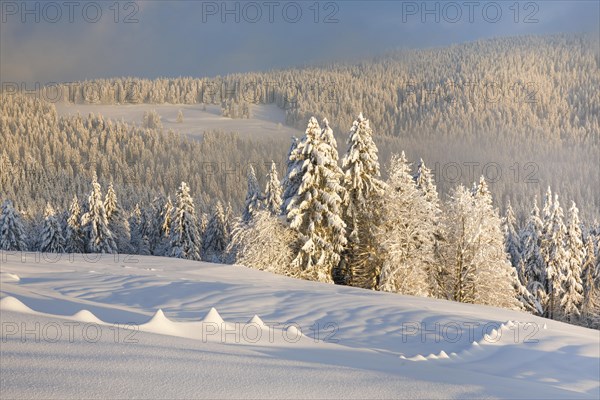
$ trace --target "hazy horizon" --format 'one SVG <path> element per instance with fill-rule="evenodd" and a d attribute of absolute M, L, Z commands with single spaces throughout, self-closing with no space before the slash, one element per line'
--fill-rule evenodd
<path fill-rule="evenodd" d="M 352 1 L 315 3 L 311 2 L 176 2 L 154 1 L 110 3 L 100 2 L 78 2 L 71 6 L 61 2 L 4 1 L 1 8 L 0 41 L 0 81 L 31 85 L 125 76 L 148 78 L 187 76 L 212 76 L 366 58 L 383 54 L 397 49 L 438 47 L 495 37 L 580 32 L 599 34 L 600 3 L 593 1 L 505 2 L 362 2 Z"/>

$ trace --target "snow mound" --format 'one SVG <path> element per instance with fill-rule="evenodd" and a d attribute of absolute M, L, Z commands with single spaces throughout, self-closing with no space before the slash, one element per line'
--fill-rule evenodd
<path fill-rule="evenodd" d="M 286 330 L 287 337 L 292 338 L 298 338 L 302 336 L 302 332 L 296 327 L 297 326 L 291 325 Z"/>
<path fill-rule="evenodd" d="M 148 322 L 147 324 L 160 324 L 172 322 L 163 314 L 165 313 L 161 310 L 163 309 L 158 309 L 153 316 Z"/>
<path fill-rule="evenodd" d="M 248 322 L 248 324 L 254 324 L 260 327 L 261 328 L 267 328 L 267 327 L 262 320 L 258 315 L 254 315 Z"/>
<path fill-rule="evenodd" d="M 450 358 L 445 351 L 442 350 L 437 356 L 439 359 L 448 359 Z"/>
<path fill-rule="evenodd" d="M 213 323 L 220 324 L 224 323 L 224 321 L 218 312 L 214 307 L 212 307 L 202 320 L 202 322 L 209 323 Z"/>
<path fill-rule="evenodd" d="M 175 323 L 167 318 L 162 310 L 163 309 L 158 309 L 149 321 L 136 327 L 141 331 L 144 331 L 166 335 L 183 336 L 181 331 L 177 328 Z"/>
<path fill-rule="evenodd" d="M 7 296 L 0 300 L 0 309 L 5 311 L 9 311 L 25 313 L 34 313 L 36 312 L 24 304 L 16 298 L 11 296 Z"/>
<path fill-rule="evenodd" d="M 20 281 L 20 277 L 18 275 L 10 273 L 2 272 L 0 274 L 0 281 L 8 283 L 9 282 L 18 282 Z"/>
<path fill-rule="evenodd" d="M 88 323 L 103 324 L 103 322 L 92 313 L 90 311 L 83 309 L 78 312 L 72 316 L 72 318 L 78 321 Z"/>

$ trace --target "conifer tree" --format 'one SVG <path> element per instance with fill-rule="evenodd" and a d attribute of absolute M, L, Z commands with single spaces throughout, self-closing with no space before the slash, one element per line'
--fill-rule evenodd
<path fill-rule="evenodd" d="M 290 157 L 291 161 L 297 163 L 294 169 L 294 176 L 298 175 L 299 185 L 297 191 L 290 199 L 286 207 L 288 220 L 291 228 L 298 232 L 299 240 L 299 250 L 292 263 L 294 268 L 301 268 L 306 278 L 325 282 L 332 282 L 332 270 L 337 267 L 340 260 L 340 256 L 346 244 L 345 225 L 341 217 L 341 211 L 342 199 L 339 194 L 343 190 L 341 186 L 342 172 L 336 162 L 330 157 L 333 152 L 330 145 L 323 140 L 318 122 L 314 117 L 309 121 L 305 136 L 300 142 Z"/>
<path fill-rule="evenodd" d="M 415 179 L 417 188 L 425 200 L 425 205 L 427 206 L 425 219 L 431 221 L 433 232 L 433 258 L 426 261 L 426 265 L 429 289 L 429 295 L 434 297 L 445 298 L 447 291 L 446 283 L 447 278 L 441 257 L 441 248 L 440 244 L 443 239 L 443 231 L 440 220 L 441 216 L 441 211 L 440 202 L 437 189 L 432 171 L 426 165 L 421 158 L 417 168 Z"/>
<path fill-rule="evenodd" d="M 527 288 L 542 308 L 542 315 L 544 306 L 547 302 L 546 281 L 546 270 L 544 261 L 540 250 L 542 230 L 542 222 L 539 209 L 537 205 L 537 198 L 534 198 L 534 205 L 521 236 L 522 258 L 523 283 L 526 282 Z"/>
<path fill-rule="evenodd" d="M 585 248 L 583 243 L 578 210 L 574 201 L 569 211 L 569 221 L 567 229 L 566 242 L 566 249 L 568 260 L 564 272 L 565 275 L 562 281 L 562 289 L 560 305 L 566 322 L 573 322 L 578 320 L 581 314 L 581 306 L 583 299 L 583 287 L 581 279 L 583 262 L 585 257 Z"/>
<path fill-rule="evenodd" d="M 596 268 L 597 261 L 594 249 L 593 235 L 589 235 L 586 244 L 586 253 L 582 268 L 583 299 L 581 306 L 581 320 L 584 325 L 596 329 L 600 328 L 600 271 Z"/>
<path fill-rule="evenodd" d="M 186 183 L 182 182 L 177 193 L 177 203 L 173 213 L 170 229 L 170 251 L 169 253 L 172 257 L 193 260 L 201 260 L 201 238 L 197 229 L 197 219 L 193 200 L 190 194 L 190 189 Z"/>
<path fill-rule="evenodd" d="M 78 198 L 75 195 L 69 207 L 69 214 L 67 219 L 66 236 L 65 240 L 66 242 L 65 248 L 68 253 L 85 253 L 85 237 L 81 223 L 82 213 Z"/>
<path fill-rule="evenodd" d="M 59 221 L 52 206 L 48 203 L 46 207 L 44 222 L 40 243 L 40 251 L 48 253 L 63 253 L 65 250 L 65 241 Z"/>
<path fill-rule="evenodd" d="M 517 232 L 516 219 L 513 209 L 509 201 L 508 203 L 504 220 L 504 231 L 506 247 L 506 251 L 510 256 L 511 263 L 521 276 L 523 272 L 518 270 L 521 257 L 521 253 L 519 236 Z"/>
<path fill-rule="evenodd" d="M 336 281 L 360 287 L 372 289 L 376 287 L 380 268 L 381 260 L 377 258 L 375 232 L 381 223 L 381 203 L 386 187 L 385 183 L 380 180 L 380 167 L 378 159 L 378 150 L 372 138 L 372 130 L 368 120 L 360 114 L 354 122 L 347 141 L 349 147 L 342 161 L 342 170 L 344 174 L 343 182 L 347 196 L 345 207 L 344 220 L 347 226 L 348 238 L 348 246 L 343 256 Z"/>
<path fill-rule="evenodd" d="M 5 200 L 2 206 L 0 217 L 0 250 L 25 251 L 27 250 L 25 231 L 21 218 L 18 212 L 13 207 L 11 200 Z"/>
<path fill-rule="evenodd" d="M 546 291 L 548 294 L 548 304 L 546 308 L 546 317 L 553 319 L 561 319 L 560 301 L 562 294 L 563 282 L 565 278 L 565 272 L 568 267 L 568 254 L 565 247 L 566 233 L 563 216 L 564 214 L 559 202 L 557 194 L 555 196 L 552 205 L 552 210 L 550 215 L 546 233 L 542 243 L 546 252 L 544 255 L 546 267 Z"/>
<path fill-rule="evenodd" d="M 105 209 L 102 197 L 101 188 L 94 173 L 92 184 L 92 190 L 88 198 L 88 211 L 82 217 L 82 225 L 83 225 L 87 243 L 87 251 L 91 253 L 117 253 L 118 249 L 112 234 L 109 228 Z"/>
<path fill-rule="evenodd" d="M 129 224 L 131 232 L 131 241 L 130 245 L 134 254 L 145 255 L 151 255 L 148 236 L 148 225 L 146 215 L 146 213 L 142 211 L 138 202 L 134 209 L 129 220 Z"/>
<path fill-rule="evenodd" d="M 281 215 L 287 215 L 287 207 L 292 198 L 294 197 L 297 192 L 301 182 L 301 177 L 300 173 L 301 169 L 301 162 L 302 158 L 299 156 L 297 148 L 300 142 L 299 138 L 292 137 L 292 142 L 288 151 L 287 160 L 286 173 L 282 182 L 283 195 L 282 198 Z"/>
<path fill-rule="evenodd" d="M 227 246 L 227 238 L 228 234 L 226 224 L 226 216 L 221 202 L 217 201 L 213 207 L 211 213 L 203 240 L 204 250 L 204 260 L 211 262 L 221 262 L 223 259 L 224 253 Z"/>
<path fill-rule="evenodd" d="M 261 206 L 262 198 L 259 185 L 256 176 L 255 171 L 252 165 L 250 165 L 247 176 L 247 191 L 244 210 L 242 216 L 242 220 L 245 222 L 249 222 L 255 212 L 259 210 Z"/>
<path fill-rule="evenodd" d="M 277 215 L 280 213 L 282 202 L 282 188 L 278 176 L 276 165 L 274 162 L 272 162 L 270 171 L 267 175 L 267 181 L 265 189 L 265 208 L 273 215 Z"/>
<path fill-rule="evenodd" d="M 107 191 L 104 204 L 109 228 L 117 245 L 118 252 L 126 254 L 132 252 L 130 245 L 131 238 L 129 222 L 125 216 L 123 210 L 120 206 L 117 197 L 113 184 L 111 183 Z"/>

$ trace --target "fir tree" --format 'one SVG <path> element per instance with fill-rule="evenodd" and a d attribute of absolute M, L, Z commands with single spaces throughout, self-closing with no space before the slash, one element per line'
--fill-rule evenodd
<path fill-rule="evenodd" d="M 429 291 L 429 295 L 435 297 L 444 298 L 447 292 L 446 283 L 447 279 L 441 258 L 441 249 L 440 244 L 443 240 L 442 229 L 440 220 L 441 216 L 441 211 L 439 198 L 437 189 L 432 171 L 426 165 L 421 158 L 417 168 L 415 179 L 417 188 L 425 199 L 426 211 L 426 219 L 431 222 L 433 231 L 433 258 L 428 260 L 426 263 Z"/>
<path fill-rule="evenodd" d="M 221 262 L 227 245 L 227 238 L 228 234 L 226 224 L 226 216 L 221 202 L 217 201 L 212 210 L 205 233 L 203 242 L 204 248 L 204 260 L 211 262 Z"/>
<path fill-rule="evenodd" d="M 250 165 L 247 176 L 247 191 L 244 210 L 242 216 L 242 220 L 245 222 L 249 222 L 255 212 L 259 210 L 261 206 L 262 197 L 259 186 L 258 181 L 256 177 L 255 171 L 252 165 Z"/>
<path fill-rule="evenodd" d="M 556 194 L 552 204 L 552 209 L 547 227 L 546 234 L 543 241 L 545 251 L 546 277 L 546 291 L 548 294 L 548 304 L 546 308 L 546 316 L 552 319 L 558 319 L 561 317 L 560 308 L 560 300 L 562 296 L 562 287 L 565 276 L 565 272 L 568 267 L 568 254 L 565 247 L 566 233 L 566 228 L 563 221 L 563 212 Z"/>
<path fill-rule="evenodd" d="M 546 270 L 544 260 L 540 252 L 542 228 L 542 222 L 539 209 L 537 205 L 537 198 L 534 198 L 534 206 L 528 219 L 525 227 L 521 234 L 522 260 L 523 281 L 529 291 L 540 305 L 543 315 L 543 306 L 547 303 L 546 280 Z"/>
<path fill-rule="evenodd" d="M 517 269 L 519 274 L 522 275 L 523 271 L 518 270 L 521 257 L 521 253 L 519 236 L 517 232 L 516 219 L 513 209 L 509 201 L 508 203 L 504 220 L 504 233 L 506 246 L 506 250 L 510 257 L 511 263 L 515 269 Z"/>
<path fill-rule="evenodd" d="M 77 195 L 72 200 L 69 210 L 69 215 L 67 219 L 66 236 L 66 251 L 70 253 L 85 253 L 85 237 L 81 223 L 82 212 Z"/>
<path fill-rule="evenodd" d="M 265 208 L 273 215 L 277 215 L 280 213 L 282 202 L 282 188 L 278 176 L 276 165 L 274 162 L 272 162 L 270 171 L 267 175 L 267 181 L 265 189 Z"/>
<path fill-rule="evenodd" d="M 360 287 L 372 289 L 376 287 L 381 261 L 377 259 L 375 232 L 381 221 L 381 201 L 386 188 L 385 183 L 380 180 L 380 167 L 378 159 L 378 150 L 372 138 L 372 130 L 368 120 L 360 114 L 351 128 L 347 143 L 349 147 L 342 161 L 342 170 L 344 174 L 344 185 L 347 196 L 345 208 L 344 220 L 348 228 L 348 247 L 344 253 L 336 281 Z"/>
<path fill-rule="evenodd" d="M 87 251 L 91 253 L 117 253 L 118 249 L 112 234 L 109 228 L 105 209 L 102 197 L 101 188 L 94 174 L 92 185 L 92 190 L 88 198 L 88 211 L 82 217 L 82 223 L 87 241 Z"/>
<path fill-rule="evenodd" d="M 21 218 L 18 212 L 13 207 L 11 200 L 7 200 L 3 202 L 0 218 L 0 250 L 23 251 L 27 250 L 25 231 Z"/>
<path fill-rule="evenodd" d="M 63 253 L 65 248 L 65 240 L 63 236 L 61 227 L 53 207 L 48 203 L 46 207 L 45 214 L 44 224 L 41 237 L 40 246 L 40 251 L 48 253 Z"/>
<path fill-rule="evenodd" d="M 583 300 L 581 306 L 581 320 L 584 325 L 596 329 L 600 328 L 600 272 L 596 268 L 597 261 L 594 249 L 593 237 L 589 234 L 586 244 L 586 253 L 582 268 Z"/>
<path fill-rule="evenodd" d="M 585 256 L 585 248 L 582 239 L 582 235 L 579 218 L 579 212 L 574 202 L 569 210 L 569 220 L 566 238 L 566 250 L 568 257 L 568 261 L 565 267 L 565 275 L 562 281 L 562 291 L 560 304 L 564 317 L 567 322 L 572 322 L 577 321 L 581 314 L 581 306 L 583 299 L 583 288 L 581 280 L 582 268 Z"/>
<path fill-rule="evenodd" d="M 135 207 L 129 220 L 129 224 L 131 232 L 131 240 L 130 245 L 133 252 L 140 255 L 151 255 L 148 236 L 148 225 L 146 215 L 146 213 L 141 210 L 139 202 Z"/>
<path fill-rule="evenodd" d="M 342 190 L 341 183 L 342 173 L 338 165 L 330 156 L 333 152 L 330 145 L 321 139 L 321 130 L 317 121 L 313 116 L 309 121 L 305 136 L 300 142 L 290 157 L 299 169 L 294 168 L 294 174 L 300 182 L 297 191 L 289 201 L 286 207 L 288 220 L 291 228 L 298 232 L 299 240 L 299 250 L 293 261 L 293 268 L 302 268 L 305 278 L 326 282 L 332 282 L 332 271 L 340 261 L 340 256 L 346 244 L 345 225 L 341 217 L 341 211 L 342 199 L 339 194 Z"/>
<path fill-rule="evenodd" d="M 109 228 L 117 245 L 118 252 L 127 254 L 131 252 L 130 242 L 131 240 L 130 227 L 123 210 L 120 206 L 118 202 L 117 196 L 112 183 L 111 183 L 107 191 L 104 204 Z"/>
<path fill-rule="evenodd" d="M 282 198 L 281 215 L 287 215 L 287 207 L 292 199 L 296 194 L 300 185 L 302 176 L 300 174 L 302 164 L 301 163 L 302 157 L 300 157 L 297 149 L 300 141 L 297 137 L 292 137 L 292 142 L 288 151 L 287 158 L 287 163 L 286 174 L 282 183 L 283 194 Z"/>
<path fill-rule="evenodd" d="M 201 260 L 201 238 L 197 229 L 197 220 L 193 200 L 190 194 L 189 188 L 185 182 L 182 182 L 177 193 L 177 204 L 174 210 L 170 228 L 170 256 L 177 258 L 181 258 L 193 260 Z"/>

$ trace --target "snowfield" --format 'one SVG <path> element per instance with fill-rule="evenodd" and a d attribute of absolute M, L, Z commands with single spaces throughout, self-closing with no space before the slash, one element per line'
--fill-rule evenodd
<path fill-rule="evenodd" d="M 170 129 L 193 138 L 200 138 L 206 130 L 220 130 L 226 132 L 236 132 L 256 139 L 283 138 L 294 136 L 301 136 L 303 132 L 285 125 L 285 111 L 279 108 L 274 104 L 251 104 L 251 119 L 234 119 L 221 116 L 221 106 L 209 104 L 136 104 L 114 105 L 84 104 L 76 104 L 59 102 L 55 104 L 58 116 L 78 115 L 86 116 L 91 113 L 102 116 L 108 119 L 122 121 L 142 127 L 144 112 L 156 111 L 161 117 L 161 122 L 165 131 Z M 183 122 L 179 123 L 176 122 L 179 109 L 183 114 Z"/>
<path fill-rule="evenodd" d="M 502 309 L 390 294 L 292 279 L 242 267 L 154 257 L 114 255 L 67 255 L 2 252 L 0 275 L 1 315 L 0 386 L 2 398 L 443 398 L 596 399 L 600 397 L 600 332 Z"/>

